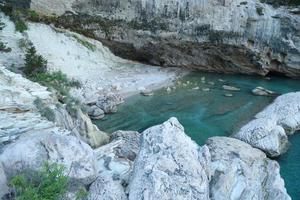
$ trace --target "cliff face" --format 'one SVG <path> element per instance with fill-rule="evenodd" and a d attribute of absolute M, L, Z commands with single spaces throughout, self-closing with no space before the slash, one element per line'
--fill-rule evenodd
<path fill-rule="evenodd" d="M 127 1 L 119 0 L 106 1 L 102 0 L 83 0 L 61 1 L 31 0 L 31 8 L 39 12 L 48 14 L 55 13 L 61 16 L 59 24 L 100 40 L 116 54 L 122 57 L 156 65 L 169 66 L 180 66 L 208 71 L 267 75 L 270 71 L 293 77 L 300 77 L 300 23 L 299 8 L 288 9 L 283 7 L 276 9 L 269 5 L 258 1 L 226 0 L 136 0 Z M 76 13 L 71 15 L 69 11 Z"/>

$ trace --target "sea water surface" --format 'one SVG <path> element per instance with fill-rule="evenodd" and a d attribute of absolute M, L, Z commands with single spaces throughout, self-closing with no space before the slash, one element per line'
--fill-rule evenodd
<path fill-rule="evenodd" d="M 274 97 L 255 96 L 250 91 L 258 86 L 261 86 L 274 91 L 280 94 L 297 91 L 300 91 L 300 81 L 281 77 L 272 77 L 268 79 L 262 77 L 235 75 L 229 75 L 202 73 L 191 73 L 175 84 L 170 93 L 165 89 L 157 90 L 152 97 L 144 97 L 140 95 L 133 96 L 127 99 L 125 103 L 120 106 L 116 114 L 108 115 L 102 120 L 95 121 L 101 130 L 111 133 L 117 130 L 135 130 L 141 132 L 147 128 L 162 123 L 172 116 L 177 117 L 184 127 L 187 134 L 200 145 L 203 145 L 208 138 L 214 136 L 229 136 L 237 131 L 254 117 L 256 113 L 260 111 L 274 100 Z M 285 180 L 286 187 L 292 198 L 296 200 L 300 199 L 300 133 L 290 137 L 291 147 L 289 151 L 278 159 L 281 167 L 281 174 Z M 234 92 L 228 91 L 221 89 L 224 84 L 237 87 L 242 91 Z M 226 97 L 225 94 L 232 94 L 234 97 Z"/>

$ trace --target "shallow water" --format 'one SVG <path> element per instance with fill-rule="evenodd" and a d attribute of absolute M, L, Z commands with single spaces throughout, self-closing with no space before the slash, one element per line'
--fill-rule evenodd
<path fill-rule="evenodd" d="M 281 94 L 300 90 L 300 81 L 277 77 L 272 77 L 270 81 L 261 77 L 234 75 L 228 75 L 201 73 L 192 73 L 184 78 L 181 82 L 184 83 L 190 82 L 185 86 L 182 84 L 175 84 L 176 88 L 169 93 L 164 89 L 155 92 L 153 96 L 149 97 L 145 97 L 138 95 L 128 98 L 125 104 L 121 105 L 118 112 L 115 114 L 107 116 L 103 120 L 95 121 L 100 129 L 110 133 L 119 130 L 133 130 L 142 131 L 153 125 L 159 124 L 174 116 L 177 117 L 184 127 L 187 134 L 200 145 L 204 144 L 207 138 L 214 136 L 229 136 L 240 129 L 240 127 L 252 119 L 255 114 L 273 101 L 273 97 L 267 97 L 255 96 L 251 94 L 251 90 L 258 86 L 261 86 Z M 298 187 L 299 184 L 295 184 L 296 177 L 300 178 L 300 159 L 300 147 L 295 144 L 296 142 L 300 143 L 300 134 L 291 138 L 293 145 L 289 153 L 283 156 L 279 160 L 282 170 L 282 175 L 285 179 L 288 191 L 293 199 L 297 199 L 297 194 L 300 195 Z M 225 91 L 221 87 L 225 84 L 238 87 L 242 90 L 238 92 Z M 224 97 L 226 93 L 234 94 L 234 97 Z M 211 91 L 201 91 L 205 88 L 209 88 Z M 293 167 L 293 173 L 289 170 Z M 202 78 L 205 77 L 205 84 Z"/>

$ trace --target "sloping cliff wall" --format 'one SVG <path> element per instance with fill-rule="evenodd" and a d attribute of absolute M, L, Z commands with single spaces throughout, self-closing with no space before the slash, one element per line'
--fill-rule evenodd
<path fill-rule="evenodd" d="M 41 13 L 60 15 L 59 20 L 55 22 L 58 26 L 63 26 L 100 40 L 118 56 L 156 65 L 167 66 L 180 66 L 207 71 L 266 75 L 270 72 L 280 73 L 292 77 L 300 77 L 300 24 L 299 7 L 291 8 L 284 7 L 274 8 L 257 0 L 124 0 L 81 0 L 61 1 L 31 0 L 31 8 Z"/>

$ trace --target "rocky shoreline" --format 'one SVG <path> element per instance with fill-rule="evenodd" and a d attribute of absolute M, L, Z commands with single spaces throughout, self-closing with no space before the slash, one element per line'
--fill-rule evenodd
<path fill-rule="evenodd" d="M 0 91 L 6 94 L 1 96 L 1 105 L 0 118 L 6 121 L 0 120 L 1 130 L 5 131 L 3 137 L 5 142 L 0 155 L 1 166 L 0 181 L 2 196 L 8 193 L 8 182 L 14 175 L 26 171 L 35 171 L 40 169 L 44 162 L 52 162 L 64 165 L 72 182 L 68 194 L 68 199 L 74 199 L 75 191 L 81 186 L 88 190 L 88 199 L 168 199 L 172 197 L 176 199 L 259 199 L 290 199 L 284 186 L 284 181 L 280 175 L 280 168 L 277 162 L 268 158 L 264 152 L 271 156 L 268 149 L 255 145 L 256 143 L 263 144 L 260 140 L 247 140 L 247 137 L 237 139 L 226 137 L 217 137 L 209 138 L 204 146 L 200 147 L 184 133 L 184 129 L 175 117 L 162 124 L 149 128 L 142 133 L 126 131 L 119 131 L 109 135 L 100 131 L 93 125 L 88 117 L 81 112 L 75 117 L 70 116 L 63 106 L 56 112 L 57 122 L 50 122 L 40 115 L 33 101 L 38 97 L 43 101 L 53 105 L 57 103 L 53 94 L 43 87 L 1 67 L 0 74 L 1 85 Z M 282 122 L 282 126 L 291 133 L 299 128 L 298 123 L 294 118 L 299 112 L 297 101 L 298 93 L 291 93 L 279 97 L 268 107 L 256 116 L 264 120 L 265 113 L 277 120 L 273 123 Z M 272 135 L 275 131 L 269 129 L 264 132 L 270 139 L 267 144 L 274 146 L 283 141 L 276 141 L 277 137 Z M 262 133 L 250 122 L 247 126 L 253 127 L 253 137 Z M 12 135 L 18 131 L 19 135 Z M 240 131 L 244 133 L 245 127 Z"/>
<path fill-rule="evenodd" d="M 1 56 L 0 79 L 0 198 L 9 199 L 12 192 L 9 183 L 14 176 L 23 172 L 37 172 L 45 162 L 62 164 L 66 169 L 66 175 L 70 178 L 71 182 L 66 199 L 75 200 L 77 188 L 86 188 L 88 200 L 183 199 L 213 199 L 217 200 L 242 199 L 290 200 L 281 177 L 279 164 L 270 158 L 283 154 L 288 149 L 288 136 L 300 128 L 300 115 L 299 92 L 282 95 L 232 137 L 212 137 L 201 147 L 185 134 L 184 128 L 176 118 L 172 118 L 160 125 L 153 126 L 141 133 L 130 131 L 118 131 L 109 135 L 100 130 L 92 123 L 91 118 L 98 119 L 107 114 L 116 112 L 118 104 L 122 103 L 123 99 L 120 95 L 127 96 L 141 92 L 145 96 L 151 95 L 151 90 L 168 85 L 187 72 L 181 69 L 153 67 L 118 58 L 98 41 L 64 29 L 38 23 L 28 23 L 29 29 L 22 34 L 16 33 L 12 22 L 1 13 L 5 26 L 0 34 L 1 38 L 12 49 Z M 90 15 L 95 15 L 101 9 L 103 17 L 119 8 L 121 4 L 118 0 L 111 11 L 105 10 L 111 3 L 96 6 L 92 3 L 85 4 L 96 8 L 82 7 L 81 1 L 60 1 L 55 3 L 42 0 L 32 0 L 29 7 L 41 12 L 53 10 L 59 15 L 66 14 L 61 18 L 60 25 L 73 24 L 78 19 L 80 30 L 89 30 L 90 26 L 95 25 L 93 37 L 100 40 L 116 54 L 131 59 L 162 66 L 180 66 L 204 70 L 216 72 L 258 74 L 264 75 L 273 72 L 299 78 L 299 18 L 285 8 L 277 10 L 257 1 L 213 1 L 209 3 L 201 1 L 190 10 L 184 10 L 184 20 L 180 18 L 180 11 L 184 5 L 178 5 L 179 12 L 172 16 L 164 16 L 162 20 L 169 23 L 170 27 L 164 31 L 160 30 L 162 25 L 156 30 L 140 30 L 138 20 L 133 29 L 126 23 L 108 37 L 108 31 L 92 23 L 86 27 L 82 20 L 91 20 Z M 31 42 L 38 52 L 48 60 L 49 71 L 60 70 L 69 77 L 79 80 L 83 87 L 72 89 L 71 94 L 89 107 L 86 114 L 79 108 L 72 104 L 70 109 L 58 99 L 54 92 L 11 71 L 21 69 L 11 64 L 23 65 L 24 50 L 20 46 L 19 41 Z M 159 6 L 150 8 L 151 3 L 141 4 L 143 1 L 133 0 L 129 5 L 130 14 L 121 9 L 121 19 L 129 15 L 140 20 L 142 14 L 153 17 L 163 12 L 161 0 Z M 194 20 L 199 10 L 207 10 L 206 20 L 211 19 L 211 24 Z M 272 91 L 260 87 L 252 92 L 259 95 L 273 95 Z M 228 16 L 236 11 L 236 15 L 246 16 L 242 21 L 230 21 Z M 219 9 L 227 13 L 224 18 L 210 15 Z M 183 21 L 176 37 L 172 33 L 178 20 Z M 260 28 L 275 35 L 256 35 L 255 30 Z M 237 91 L 240 89 L 224 84 L 223 89 L 229 91 Z M 287 25 L 294 34 L 293 38 L 286 32 Z M 194 31 L 209 32 L 203 35 L 194 35 Z M 225 26 L 236 22 L 241 27 Z M 75 13 L 84 11 L 88 18 Z M 171 5 L 171 11 L 167 9 L 168 14 L 175 10 Z M 233 30 L 243 35 L 232 34 Z M 51 114 L 51 120 L 45 114 Z"/>

